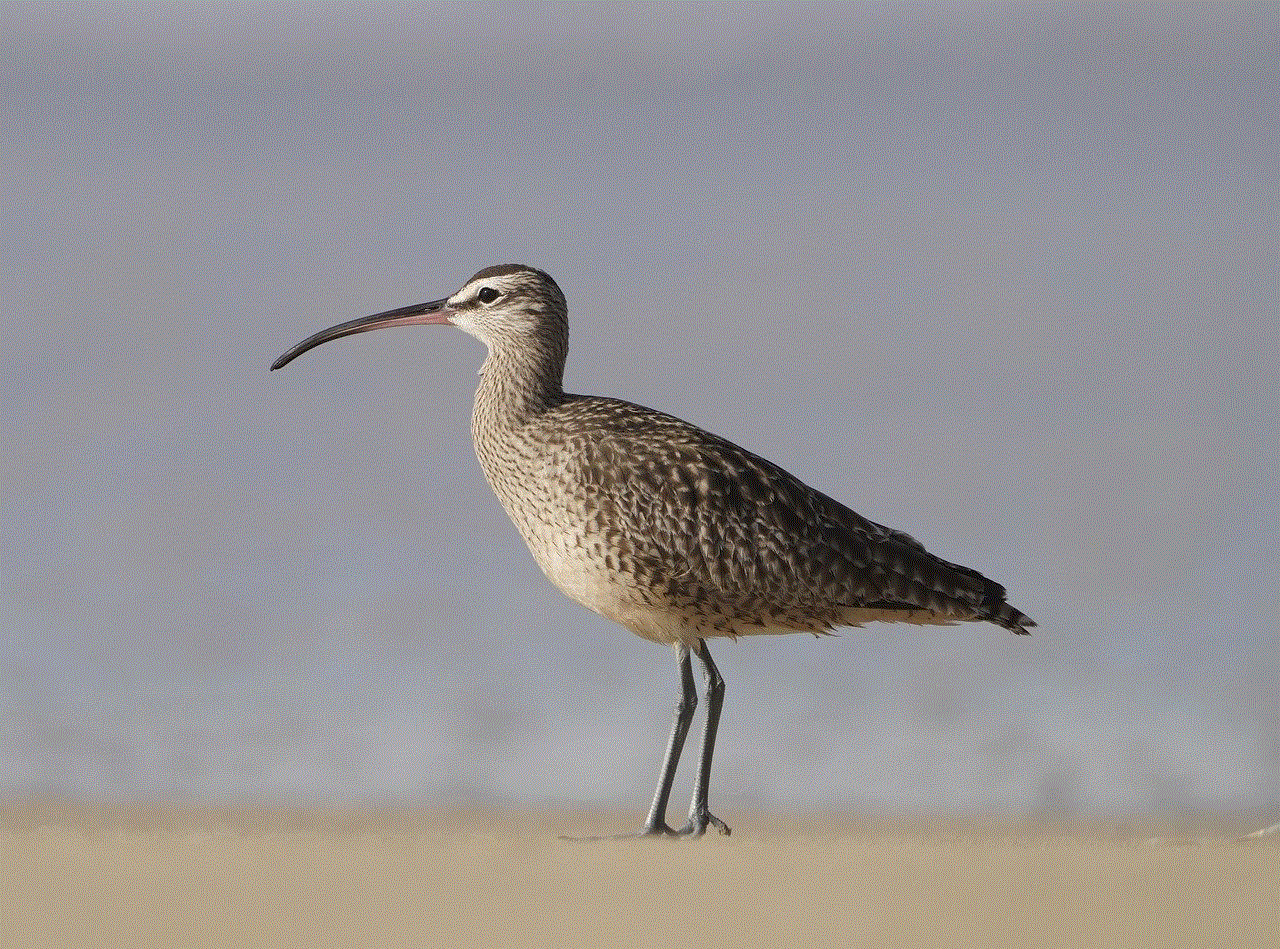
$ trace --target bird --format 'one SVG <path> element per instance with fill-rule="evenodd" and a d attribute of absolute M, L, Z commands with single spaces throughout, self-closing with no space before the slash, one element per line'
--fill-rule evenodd
<path fill-rule="evenodd" d="M 544 574 L 563 594 L 645 639 L 673 648 L 681 687 L 654 797 L 639 833 L 622 836 L 694 838 L 731 829 L 709 809 L 710 773 L 726 686 L 707 645 L 708 639 L 797 632 L 822 634 L 875 621 L 929 626 L 982 620 L 1023 636 L 1036 623 L 1007 602 L 1005 588 L 977 571 L 936 557 L 911 535 L 871 521 L 760 456 L 676 417 L 620 399 L 565 393 L 562 383 L 568 351 L 568 304 L 552 276 L 531 266 L 510 264 L 483 268 L 451 296 L 361 317 L 319 331 L 291 347 L 270 366 L 275 371 L 321 343 L 383 327 L 452 324 L 487 346 L 472 414 L 472 438 L 481 469 Z M 706 713 L 688 818 L 678 829 L 666 822 L 669 797 L 698 699 L 691 662 L 696 657 L 703 673 Z"/>

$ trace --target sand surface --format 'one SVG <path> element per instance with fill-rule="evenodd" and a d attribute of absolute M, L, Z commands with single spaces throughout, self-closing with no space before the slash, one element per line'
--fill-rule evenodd
<path fill-rule="evenodd" d="M 0 805 L 0 947 L 253 947 L 616 946 L 1280 947 L 1280 833 L 1242 844 L 1232 838 L 1252 828 L 1246 818 L 1172 828 L 1134 822 L 1074 826 L 1011 821 L 873 820 L 724 813 L 735 833 L 696 841 L 565 842 L 558 834 L 627 830 L 635 816 L 555 813 L 98 807 L 28 803 Z"/>

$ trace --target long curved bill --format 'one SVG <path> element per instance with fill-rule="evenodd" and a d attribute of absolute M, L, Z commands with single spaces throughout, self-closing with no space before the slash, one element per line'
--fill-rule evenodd
<path fill-rule="evenodd" d="M 449 311 L 446 298 L 428 302 L 411 305 L 372 315 L 351 320 L 318 332 L 298 343 L 278 358 L 269 368 L 274 371 L 284 366 L 305 352 L 326 342 L 339 338 L 385 327 L 425 324 L 450 324 Z"/>

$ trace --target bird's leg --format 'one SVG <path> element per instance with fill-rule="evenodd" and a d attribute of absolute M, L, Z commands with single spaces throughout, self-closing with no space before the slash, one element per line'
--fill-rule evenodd
<path fill-rule="evenodd" d="M 675 646 L 681 681 L 681 695 L 677 703 L 670 737 L 665 753 L 657 789 L 642 834 L 652 836 L 673 836 L 677 833 L 666 824 L 665 815 L 672 786 L 685 740 L 698 700 L 690 659 L 690 650 L 687 644 L 681 643 Z"/>
<path fill-rule="evenodd" d="M 724 682 L 712 659 L 704 640 L 699 639 L 694 649 L 704 668 L 706 686 L 707 712 L 700 753 L 699 767 L 695 780 L 688 823 L 676 833 L 682 836 L 700 836 L 704 834 L 708 826 L 713 826 L 723 835 L 730 834 L 730 828 L 721 820 L 710 813 L 708 799 L 711 766 L 719 720 L 725 692 Z M 688 674 L 688 656 L 685 652 L 685 670 Z M 693 688 L 687 677 L 688 688 Z"/>
<path fill-rule="evenodd" d="M 671 733 L 664 757 L 659 781 L 651 807 L 641 832 L 603 837 L 563 837 L 567 840 L 594 841 L 642 837 L 664 837 L 697 836 L 704 832 L 708 821 L 704 819 L 696 832 L 687 827 L 677 831 L 666 823 L 665 814 L 682 750 L 698 701 L 697 689 L 693 677 L 689 646 L 681 642 L 675 648 L 680 673 L 681 694 L 676 706 Z M 716 819 L 706 816 L 726 833 L 728 829 Z M 705 748 L 706 740 L 704 735 L 704 759 L 710 760 Z M 704 814 L 706 793 L 704 787 L 702 794 Z M 719 694 L 722 698 L 723 685 L 721 681 Z M 709 657 L 703 659 L 704 664 L 709 661 Z"/>

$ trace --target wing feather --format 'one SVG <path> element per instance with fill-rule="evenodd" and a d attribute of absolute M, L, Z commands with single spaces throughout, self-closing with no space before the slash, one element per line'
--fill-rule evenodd
<path fill-rule="evenodd" d="M 653 584 L 665 585 L 674 596 L 712 599 L 725 614 L 747 622 L 782 621 L 799 628 L 824 629 L 883 611 L 916 622 L 946 622 L 958 619 L 1008 619 L 991 615 L 1004 599 L 1004 589 L 973 570 L 937 558 L 911 536 L 869 520 L 763 458 L 677 418 L 609 399 L 608 424 L 602 424 L 600 401 L 592 399 L 592 424 L 576 434 L 572 425 L 563 426 L 564 447 L 549 458 L 547 476 L 567 479 L 586 497 L 622 555 Z"/>

